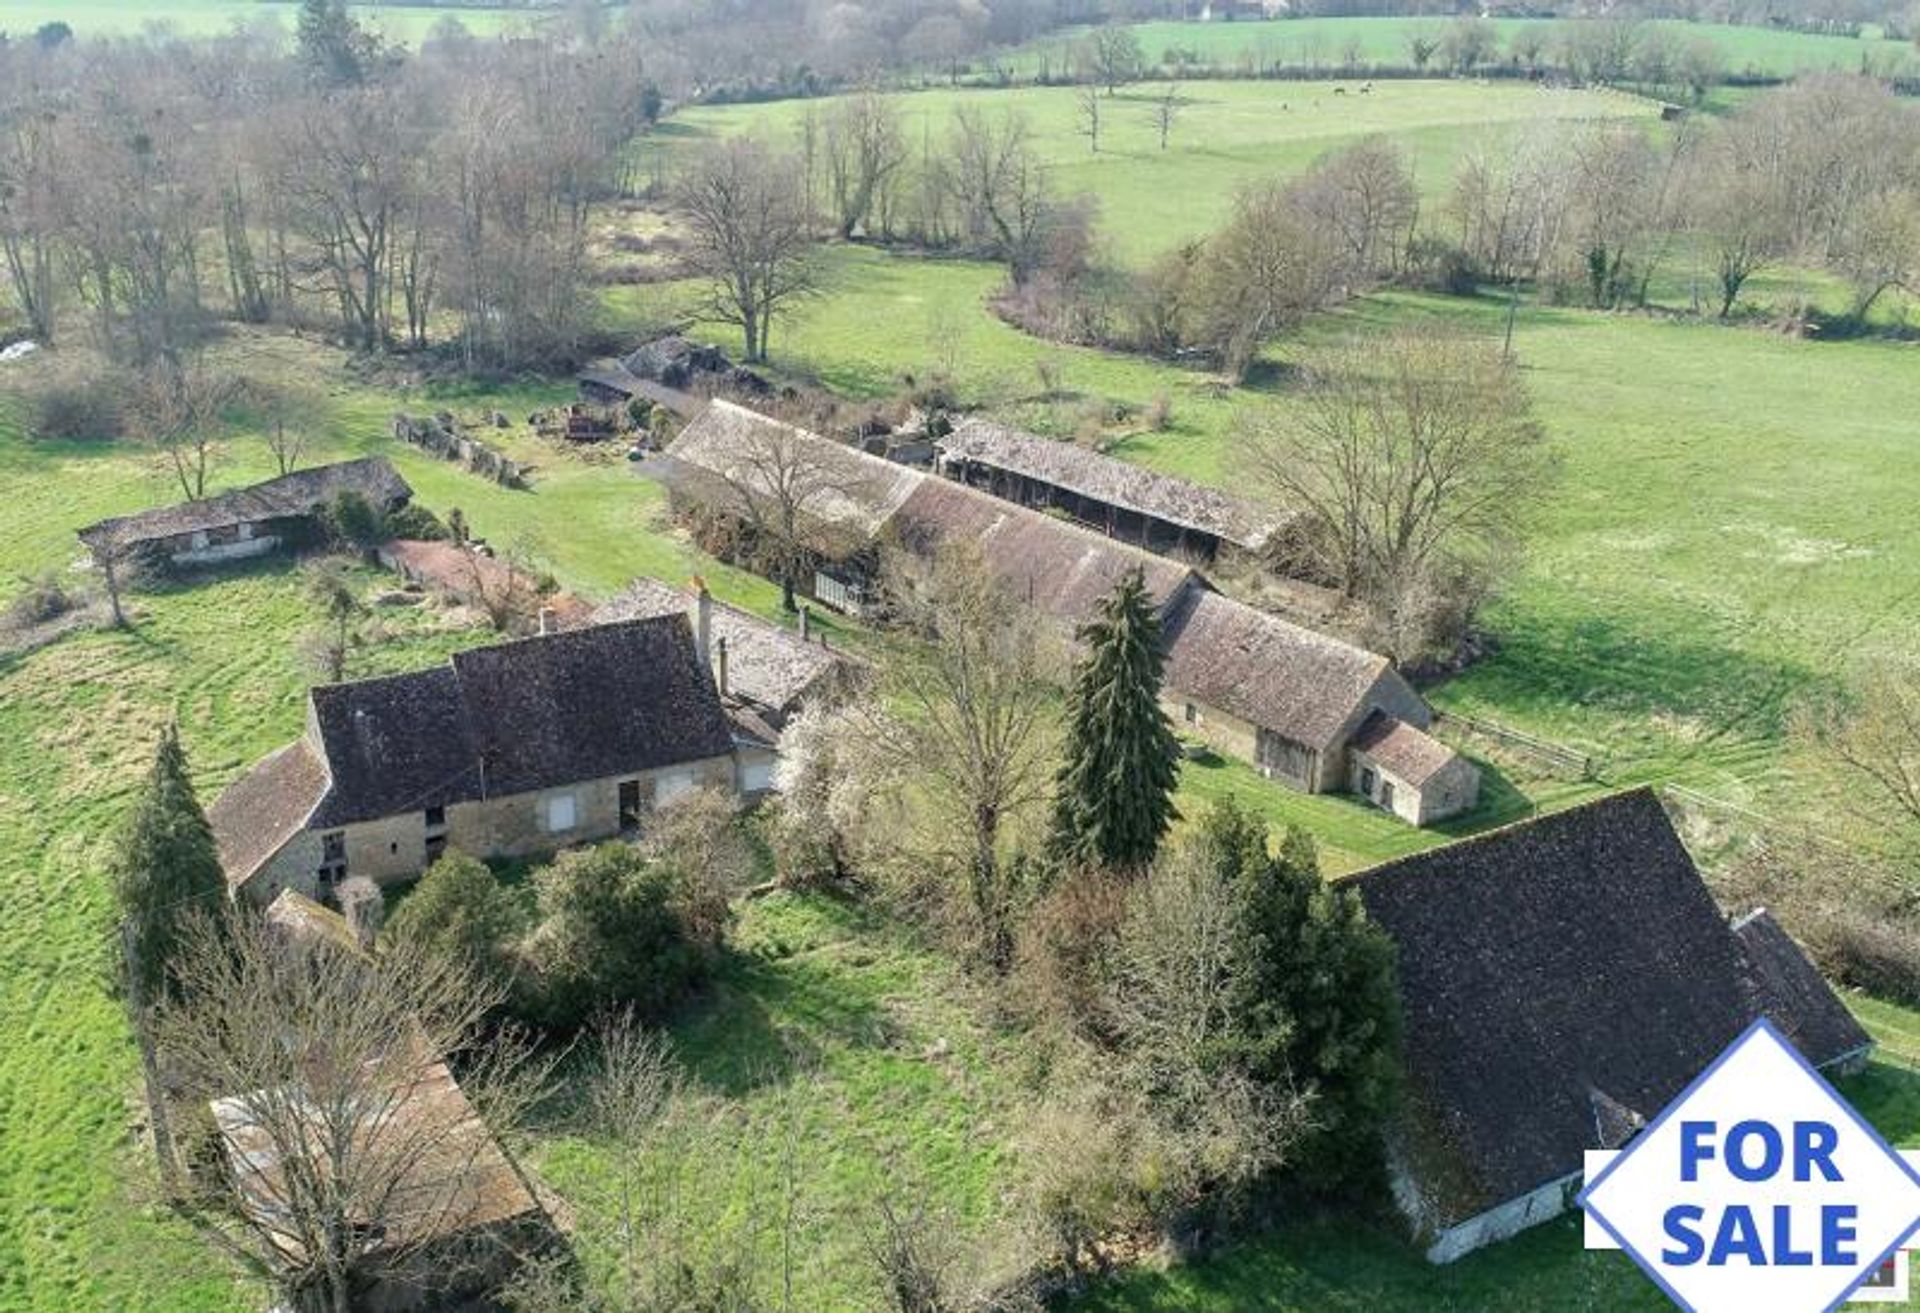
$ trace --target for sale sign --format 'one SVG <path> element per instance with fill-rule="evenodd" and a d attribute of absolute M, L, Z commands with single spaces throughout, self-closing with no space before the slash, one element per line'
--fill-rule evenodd
<path fill-rule="evenodd" d="M 1835 1307 L 1891 1260 L 1920 1223 L 1920 1174 L 1879 1136 L 1767 1021 L 1761 1020 L 1740 1037 L 1640 1135 L 1591 1178 L 1579 1198 L 1591 1221 L 1637 1262 L 1681 1307 L 1703 1313 L 1818 1313 Z"/>

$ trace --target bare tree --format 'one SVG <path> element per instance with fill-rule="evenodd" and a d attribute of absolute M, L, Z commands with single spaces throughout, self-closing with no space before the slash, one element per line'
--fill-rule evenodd
<path fill-rule="evenodd" d="M 1156 132 L 1160 149 L 1164 152 L 1168 147 L 1170 134 L 1189 102 L 1182 92 L 1182 84 L 1176 80 L 1165 84 L 1152 103 L 1149 113 L 1149 122 Z"/>
<path fill-rule="evenodd" d="M 257 919 L 237 917 L 219 930 L 207 919 L 189 930 L 179 961 L 180 996 L 156 1007 L 151 1028 L 161 1065 L 183 1101 L 217 1104 L 222 1131 L 244 1154 L 237 1207 L 218 1189 L 198 1214 L 205 1232 L 254 1270 L 268 1273 L 294 1308 L 347 1313 L 363 1283 L 388 1278 L 454 1285 L 467 1275 L 438 1253 L 431 1266 L 415 1261 L 449 1235 L 463 1232 L 499 1180 L 492 1136 L 510 1132 L 545 1084 L 553 1059 L 537 1060 L 514 1033 L 483 1028 L 501 997 L 498 986 L 400 941 L 369 955 L 324 940 L 280 935 Z M 442 1063 L 461 1054 L 461 1077 L 456 1088 Z"/>
<path fill-rule="evenodd" d="M 833 458 L 836 448 L 803 430 L 784 424 L 755 424 L 743 436 L 733 454 L 733 463 L 718 480 L 726 507 L 748 531 L 749 547 L 763 569 L 781 584 L 783 609 L 796 610 L 797 593 L 817 553 L 832 553 L 847 544 L 834 528 L 836 504 L 860 495 L 869 478 L 855 461 Z"/>
<path fill-rule="evenodd" d="M 901 554 L 888 562 L 887 594 L 891 608 L 920 644 L 888 668 L 884 698 L 861 706 L 862 723 L 874 751 L 904 777 L 926 781 L 934 796 L 957 813 L 970 910 L 982 956 L 998 970 L 1011 963 L 1013 895 L 1001 851 L 1005 826 L 1046 799 L 1050 764 L 1047 751 L 1057 698 L 1057 658 L 1033 620 L 986 563 L 976 543 L 943 543 L 929 559 Z"/>
<path fill-rule="evenodd" d="M 702 307 L 710 317 L 741 327 L 748 361 L 766 360 L 769 329 L 777 316 L 817 290 L 809 216 L 802 206 L 800 170 L 792 158 L 774 153 L 755 140 L 742 138 L 715 145 L 693 159 L 672 186 L 673 206 L 688 227 L 687 265 L 708 286 Z"/>
<path fill-rule="evenodd" d="M 335 557 L 314 562 L 307 570 L 306 591 L 322 622 L 303 642 L 311 663 L 326 682 L 339 683 L 345 678 L 347 663 L 357 639 L 355 624 L 365 615 L 365 608 L 343 563 Z"/>
<path fill-rule="evenodd" d="M 1300 323 L 1308 314 L 1325 306 L 1335 293 L 1343 264 L 1336 236 L 1307 212 L 1299 186 L 1271 181 L 1239 191 L 1227 226 L 1205 242 L 1188 291 L 1196 339 L 1214 352 L 1231 375 L 1242 377 L 1266 341 Z"/>
<path fill-rule="evenodd" d="M 1078 132 L 1089 140 L 1091 153 L 1098 154 L 1102 104 L 1098 88 L 1087 84 L 1075 90 L 1075 104 L 1078 121 Z"/>
<path fill-rule="evenodd" d="M 53 342 L 56 316 L 56 236 L 58 223 L 60 172 L 56 152 L 58 139 L 49 112 L 29 101 L 0 108 L 0 255 L 4 255 L 10 287 L 34 337 L 44 344 Z"/>
<path fill-rule="evenodd" d="M 869 90 L 833 102 L 824 120 L 824 155 L 838 234 L 846 240 L 863 228 L 871 234 L 874 215 L 888 212 L 888 193 L 909 155 L 898 108 L 893 101 L 875 91 Z"/>
<path fill-rule="evenodd" d="M 1884 837 L 1895 837 L 1894 849 L 1920 850 L 1920 676 L 1911 663 L 1891 663 L 1874 668 L 1862 681 L 1850 703 L 1818 706 L 1802 717 L 1799 727 L 1804 737 L 1835 760 L 1861 789 L 1849 789 L 1847 794 L 1865 822 Z"/>
<path fill-rule="evenodd" d="M 639 1307 L 650 1292 L 654 1267 L 643 1247 L 650 1243 L 649 1222 L 658 1213 L 646 1157 L 654 1136 L 683 1087 L 681 1072 L 667 1040 L 646 1030 L 631 1009 L 606 1015 L 594 1027 L 598 1064 L 587 1086 L 585 1113 L 589 1131 L 608 1149 L 612 1190 L 600 1211 L 612 1219 L 613 1246 L 618 1256 L 618 1291 L 626 1304 Z"/>
<path fill-rule="evenodd" d="M 208 479 L 217 455 L 226 412 L 239 396 L 239 381 L 197 359 L 157 362 L 140 375 L 128 413 L 129 428 L 137 439 L 153 447 L 189 501 L 204 498 Z"/>
<path fill-rule="evenodd" d="M 1363 281 L 1396 267 L 1418 217 L 1419 195 L 1411 171 L 1399 149 L 1385 138 L 1375 137 L 1317 158 L 1297 190 L 1303 208 L 1338 237 L 1351 277 Z"/>
<path fill-rule="evenodd" d="M 1920 193 L 1901 187 L 1867 199 L 1856 211 L 1840 241 L 1835 261 L 1853 289 L 1850 319 L 1863 326 L 1873 306 L 1890 290 L 1911 289 L 1920 284 Z"/>
<path fill-rule="evenodd" d="M 1302 366 L 1305 385 L 1297 412 L 1265 416 L 1254 424 L 1244 449 L 1247 470 L 1301 517 L 1310 566 L 1345 595 L 1370 607 L 1391 654 L 1408 660 L 1423 654 L 1451 598 L 1477 599 L 1481 585 L 1515 555 L 1524 521 L 1550 484 L 1555 465 L 1516 369 L 1495 346 L 1432 328 L 1411 328 L 1306 354 Z"/>
<path fill-rule="evenodd" d="M 1076 52 L 1076 58 L 1087 81 L 1106 88 L 1107 95 L 1112 96 L 1120 83 L 1131 81 L 1141 74 L 1145 61 L 1138 39 L 1132 28 L 1123 24 L 1110 24 L 1098 28 L 1081 43 Z"/>
<path fill-rule="evenodd" d="M 969 236 L 984 241 L 1017 284 L 1023 284 L 1042 262 L 1053 208 L 1047 171 L 1032 145 L 1029 126 L 1025 118 L 1010 111 L 996 120 L 975 107 L 956 110 L 941 179 L 961 209 Z"/>
<path fill-rule="evenodd" d="M 531 565 L 531 552 L 525 544 L 516 544 L 502 560 L 469 548 L 462 551 L 462 589 L 470 600 L 479 606 L 496 632 L 511 633 L 525 629 L 538 611 L 539 595 Z"/>

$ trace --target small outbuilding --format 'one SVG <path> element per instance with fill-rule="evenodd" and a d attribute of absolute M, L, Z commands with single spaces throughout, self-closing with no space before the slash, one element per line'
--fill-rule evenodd
<path fill-rule="evenodd" d="M 1580 1187 L 1586 1150 L 1621 1148 L 1757 1018 L 1766 1016 L 1818 1067 L 1835 1076 L 1864 1066 L 1872 1041 L 1801 950 L 1763 910 L 1732 923 L 1720 912 L 1654 793 L 1643 788 L 1507 827 L 1351 876 L 1369 916 L 1394 940 L 1404 1021 L 1406 1091 L 1387 1145 L 1392 1190 L 1430 1261 L 1447 1262 L 1565 1212 Z"/>
<path fill-rule="evenodd" d="M 320 538 L 319 515 L 345 493 L 361 496 L 377 511 L 392 512 L 409 502 L 413 490 L 384 457 L 371 457 L 298 471 L 254 485 L 131 515 L 104 520 L 78 530 L 78 537 L 104 568 L 132 553 L 148 554 L 178 568 L 200 568 L 302 545 Z"/>

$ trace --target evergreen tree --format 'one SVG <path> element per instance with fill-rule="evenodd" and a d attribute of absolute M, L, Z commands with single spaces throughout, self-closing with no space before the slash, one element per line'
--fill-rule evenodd
<path fill-rule="evenodd" d="M 1265 827 L 1228 803 L 1211 815 L 1204 830 L 1227 874 L 1239 880 L 1244 891 L 1246 936 L 1236 1042 L 1247 1070 L 1258 1080 L 1313 1092 L 1316 1133 L 1295 1153 L 1295 1169 L 1314 1186 L 1333 1188 L 1357 1183 L 1379 1165 L 1378 1134 L 1398 1095 L 1401 1022 L 1392 942 L 1366 916 L 1356 891 L 1323 881 L 1311 836 L 1290 827 L 1276 857 L 1267 857 Z"/>
<path fill-rule="evenodd" d="M 488 983 L 511 975 L 507 949 L 521 925 L 514 896 L 485 864 L 460 852 L 447 852 L 431 865 L 395 912 L 384 933 L 394 940 L 412 940 L 431 954 L 447 959 Z"/>
<path fill-rule="evenodd" d="M 363 82 L 384 57 L 379 38 L 365 29 L 348 11 L 346 0 L 304 0 L 297 22 L 296 41 L 299 58 L 316 81 L 329 86 L 353 86 Z"/>
<path fill-rule="evenodd" d="M 169 724 L 163 731 L 139 799 L 121 832 L 111 868 L 125 935 L 124 983 L 134 997 L 153 1004 L 172 989 L 171 961 L 187 918 L 197 914 L 217 915 L 225 905 L 228 889 L 209 823 L 193 790 L 176 724 Z"/>
<path fill-rule="evenodd" d="M 1064 764 L 1059 774 L 1049 851 L 1057 860 L 1136 871 L 1150 863 L 1176 812 L 1172 798 L 1178 775 L 1179 745 L 1158 700 L 1163 668 L 1160 625 L 1140 571 L 1135 568 L 1100 606 L 1098 617 L 1078 632 L 1087 652 L 1077 665 L 1071 690 Z"/>

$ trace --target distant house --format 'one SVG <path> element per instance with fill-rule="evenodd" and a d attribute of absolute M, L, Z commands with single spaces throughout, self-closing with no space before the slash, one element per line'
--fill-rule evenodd
<path fill-rule="evenodd" d="M 385 882 L 415 876 L 448 847 L 482 858 L 536 855 L 643 827 L 650 809 L 704 785 L 737 792 L 739 765 L 734 732 L 685 617 L 669 615 L 550 634 L 457 653 L 444 667 L 311 689 L 306 734 L 261 762 L 223 793 L 209 813 L 222 861 L 236 895 L 264 907 L 286 888 L 323 899 L 350 874 Z"/>
<path fill-rule="evenodd" d="M 384 457 L 371 457 L 294 472 L 262 483 L 197 500 L 97 522 L 78 531 L 78 537 L 102 565 L 133 552 L 149 553 L 181 569 L 203 567 L 313 542 L 320 537 L 319 514 L 345 492 L 358 494 L 379 511 L 394 511 L 411 500 L 412 489 Z"/>
<path fill-rule="evenodd" d="M 1836 1074 L 1860 1068 L 1872 1042 L 1797 946 L 1763 910 L 1730 924 L 1724 919 L 1653 793 L 1640 789 L 1479 836 L 1351 876 L 1370 917 L 1396 942 L 1405 1028 L 1408 1091 L 1388 1148 L 1394 1192 L 1432 1261 L 1446 1262 L 1564 1212 L 1580 1184 L 1585 1150 L 1618 1148 L 1646 1124 L 1757 1017 L 1766 1016 L 1817 1066 Z"/>
<path fill-rule="evenodd" d="M 1289 517 L 1276 510 L 1066 442 L 1027 433 L 979 419 L 965 419 L 934 442 L 937 471 L 1025 506 L 1060 512 L 1103 533 L 1160 554 L 1211 562 L 1224 545 L 1258 554 L 1285 528 Z"/>
<path fill-rule="evenodd" d="M 993 495 L 976 486 L 901 466 L 724 402 L 716 402 L 681 433 L 655 468 L 679 497 L 722 515 L 759 486 L 765 462 L 755 456 L 772 444 L 806 444 L 807 459 L 832 472 L 829 487 L 806 508 L 821 524 L 814 595 L 832 606 L 864 606 L 877 544 L 891 544 L 927 557 L 944 542 L 972 542 L 1020 600 L 1070 635 L 1124 577 L 1138 569 L 1165 626 L 1168 659 L 1162 697 L 1168 711 L 1187 731 L 1255 765 L 1263 773 L 1312 793 L 1351 790 L 1415 824 L 1427 824 L 1466 809 L 1477 801 L 1478 771 L 1472 764 L 1426 733 L 1432 713 L 1384 658 L 1219 595 L 1195 569 L 1075 523 Z"/>

